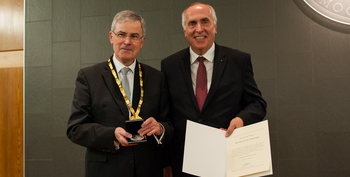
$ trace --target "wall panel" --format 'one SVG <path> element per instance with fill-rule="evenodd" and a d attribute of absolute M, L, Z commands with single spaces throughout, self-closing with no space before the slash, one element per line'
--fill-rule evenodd
<path fill-rule="evenodd" d="M 24 0 L 0 0 L 0 177 L 22 177 L 24 173 L 23 152 L 23 90 L 23 46 L 24 12 Z"/>
<path fill-rule="evenodd" d="M 14 68 L 0 68 L 0 126 L 0 177 L 23 177 L 23 67 L 16 67 Z"/>
<path fill-rule="evenodd" d="M 22 50 L 23 48 L 23 14 L 24 14 L 23 9 L 24 1 L 22 0 L 0 0 L 0 51 L 17 50 Z"/>

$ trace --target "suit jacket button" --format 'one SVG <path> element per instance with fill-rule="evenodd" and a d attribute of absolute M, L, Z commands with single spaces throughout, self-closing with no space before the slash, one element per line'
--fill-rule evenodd
<path fill-rule="evenodd" d="M 202 119 L 200 119 L 197 121 L 201 123 L 202 121 Z"/>
<path fill-rule="evenodd" d="M 133 164 L 133 160 L 130 160 L 129 163 L 132 164 Z"/>

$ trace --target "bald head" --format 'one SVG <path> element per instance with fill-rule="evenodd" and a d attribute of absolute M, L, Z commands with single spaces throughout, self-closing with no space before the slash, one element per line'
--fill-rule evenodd
<path fill-rule="evenodd" d="M 186 29 L 185 20 L 186 22 L 186 17 L 185 15 L 187 10 L 193 8 L 205 7 L 205 6 L 209 7 L 210 11 L 210 13 L 212 17 L 212 18 L 215 26 L 217 24 L 217 20 L 216 13 L 213 7 L 207 4 L 199 3 L 201 2 L 197 2 L 190 5 L 190 6 L 185 9 L 182 13 L 182 25 L 183 29 Z"/>

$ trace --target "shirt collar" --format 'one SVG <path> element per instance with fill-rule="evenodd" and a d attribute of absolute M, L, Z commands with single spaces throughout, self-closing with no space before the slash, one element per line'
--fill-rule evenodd
<path fill-rule="evenodd" d="M 115 54 L 113 54 L 113 61 L 116 68 L 116 72 L 119 73 L 122 68 L 127 67 L 125 66 L 120 62 L 120 61 L 116 59 Z M 130 68 L 130 69 L 132 72 L 133 74 L 135 69 L 136 63 L 136 58 L 133 63 L 129 66 L 126 68 Z"/>
<path fill-rule="evenodd" d="M 213 62 L 215 53 L 215 43 L 213 43 L 210 49 L 203 55 L 202 56 L 207 60 L 211 62 Z M 200 55 L 196 54 L 192 49 L 190 46 L 190 60 L 192 65 L 197 59 Z"/>

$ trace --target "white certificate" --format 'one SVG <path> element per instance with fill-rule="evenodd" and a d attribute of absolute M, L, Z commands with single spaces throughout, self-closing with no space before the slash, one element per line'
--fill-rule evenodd
<path fill-rule="evenodd" d="M 243 127 L 234 130 L 230 137 L 226 138 L 225 136 L 225 131 L 219 129 L 196 123 L 191 121 L 187 121 L 185 145 L 183 168 L 183 172 L 204 177 L 235 177 L 239 176 L 254 177 L 263 176 L 272 174 L 272 166 L 270 146 L 268 126 L 268 121 L 263 121 L 258 123 Z"/>

